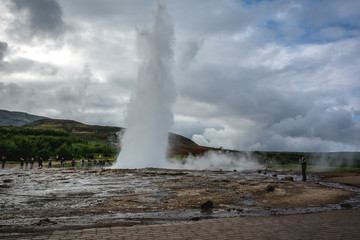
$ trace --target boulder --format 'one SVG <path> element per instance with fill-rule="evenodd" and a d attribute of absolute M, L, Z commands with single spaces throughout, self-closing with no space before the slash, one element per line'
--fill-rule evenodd
<path fill-rule="evenodd" d="M 275 186 L 271 185 L 269 185 L 266 187 L 266 191 L 269 192 L 273 192 L 275 190 Z"/>
<path fill-rule="evenodd" d="M 209 200 L 207 201 L 201 205 L 201 210 L 204 211 L 208 211 L 212 209 L 213 207 L 213 202 Z"/>
<path fill-rule="evenodd" d="M 341 208 L 344 209 L 351 209 L 352 207 L 352 205 L 348 203 L 344 203 L 340 204 Z"/>
<path fill-rule="evenodd" d="M 38 225 L 38 226 L 42 225 L 53 224 L 57 224 L 57 222 L 53 221 L 48 218 L 43 218 L 45 219 L 42 219 L 33 223 L 33 225 Z"/>
<path fill-rule="evenodd" d="M 294 181 L 294 178 L 291 176 L 287 176 L 283 178 L 283 180 L 292 181 Z"/>

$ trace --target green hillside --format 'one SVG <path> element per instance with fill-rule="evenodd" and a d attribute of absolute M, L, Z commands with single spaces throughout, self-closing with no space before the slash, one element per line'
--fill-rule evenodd
<path fill-rule="evenodd" d="M 71 136 L 79 138 L 86 141 L 92 141 L 96 142 L 113 144 L 119 142 L 117 135 L 117 133 L 123 130 L 123 128 L 117 127 L 113 127 L 93 125 L 87 125 L 76 121 L 70 120 L 48 119 L 43 119 L 24 125 L 23 128 L 42 129 L 46 129 L 66 132 Z"/>
<path fill-rule="evenodd" d="M 27 113 L 21 112 L 15 112 L 4 110 L 0 110 L 0 126 L 21 126 L 32 122 L 38 120 L 43 119 L 47 118 L 45 117 L 33 115 Z"/>

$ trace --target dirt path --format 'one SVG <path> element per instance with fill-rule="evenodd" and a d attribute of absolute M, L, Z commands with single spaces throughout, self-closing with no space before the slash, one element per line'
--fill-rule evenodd
<path fill-rule="evenodd" d="M 354 186 L 360 188 L 360 173 L 342 172 L 319 172 L 315 173 L 312 173 L 317 175 L 323 180 L 321 181 L 330 182 L 345 184 L 350 186 Z"/>
<path fill-rule="evenodd" d="M 12 236 L 5 238 L 10 240 L 14 239 L 49 239 L 53 240 L 68 239 L 112 239 L 116 240 L 121 239 L 158 240 L 181 239 L 187 239 L 191 240 L 196 239 L 241 239 L 245 240 L 264 239 L 292 240 L 315 239 L 325 239 L 329 240 L 336 239 L 360 239 L 358 234 L 360 218 L 360 210 L 348 210 L 344 211 L 337 211 L 297 215 L 290 215 L 259 217 L 234 218 L 210 220 L 198 222 L 190 222 L 158 225 L 125 227 L 117 227 L 95 228 L 78 230 L 56 231 L 43 234 L 31 234 Z"/>

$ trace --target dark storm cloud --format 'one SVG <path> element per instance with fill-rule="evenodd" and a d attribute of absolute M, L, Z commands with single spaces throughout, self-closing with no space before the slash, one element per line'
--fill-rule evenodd
<path fill-rule="evenodd" d="M 9 45 L 5 42 L 0 41 L 0 71 L 3 71 L 4 66 L 2 65 L 4 65 L 3 60 L 6 54 L 8 46 Z"/>
<path fill-rule="evenodd" d="M 5 42 L 0 41 L 0 65 L 1 63 L 3 60 L 3 59 L 5 56 L 8 46 L 9 45 Z"/>
<path fill-rule="evenodd" d="M 39 37 L 56 38 L 60 36 L 64 33 L 65 29 L 65 25 L 63 21 L 63 14 L 62 10 L 60 6 L 56 0 L 12 0 L 13 6 L 13 10 L 18 18 L 13 27 L 13 31 L 17 34 L 21 36 L 34 37 Z"/>
<path fill-rule="evenodd" d="M 294 118 L 287 118 L 272 126 L 272 130 L 284 136 L 311 138 L 317 137 L 323 140 L 347 143 L 350 144 L 360 144 L 358 136 L 360 129 L 360 124 L 352 118 L 351 112 L 343 109 L 325 109 L 315 108 L 310 110 L 307 114 L 303 116 L 299 115 Z"/>
<path fill-rule="evenodd" d="M 4 67 L 4 74 L 19 73 L 26 73 L 35 74 L 42 77 L 47 76 L 53 76 L 57 74 L 58 69 L 54 66 L 52 64 L 40 62 L 24 58 L 13 59 L 12 61 L 7 63 L 6 67 Z"/>

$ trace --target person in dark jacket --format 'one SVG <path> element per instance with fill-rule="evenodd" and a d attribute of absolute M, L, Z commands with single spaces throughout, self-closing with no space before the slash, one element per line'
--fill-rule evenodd
<path fill-rule="evenodd" d="M 31 157 L 30 164 L 30 169 L 33 169 L 34 161 L 34 157 Z"/>
<path fill-rule="evenodd" d="M 302 157 L 299 161 L 301 165 L 302 173 L 302 181 L 306 181 L 306 172 L 307 164 L 305 158 L 306 157 Z"/>
<path fill-rule="evenodd" d="M 6 157 L 7 156 L 3 155 L 1 160 L 2 164 L 1 169 L 4 169 L 5 167 L 6 161 Z"/>
<path fill-rule="evenodd" d="M 20 160 L 20 169 L 23 169 L 24 163 L 24 158 L 21 157 Z"/>
<path fill-rule="evenodd" d="M 38 161 L 39 166 L 38 166 L 41 170 L 43 166 L 43 163 L 42 165 L 43 160 L 41 156 Z"/>
<path fill-rule="evenodd" d="M 25 159 L 25 169 L 28 169 L 29 159 L 27 156 Z"/>
<path fill-rule="evenodd" d="M 52 166 L 52 160 L 53 160 L 51 156 L 48 161 L 48 168 L 51 168 Z"/>

